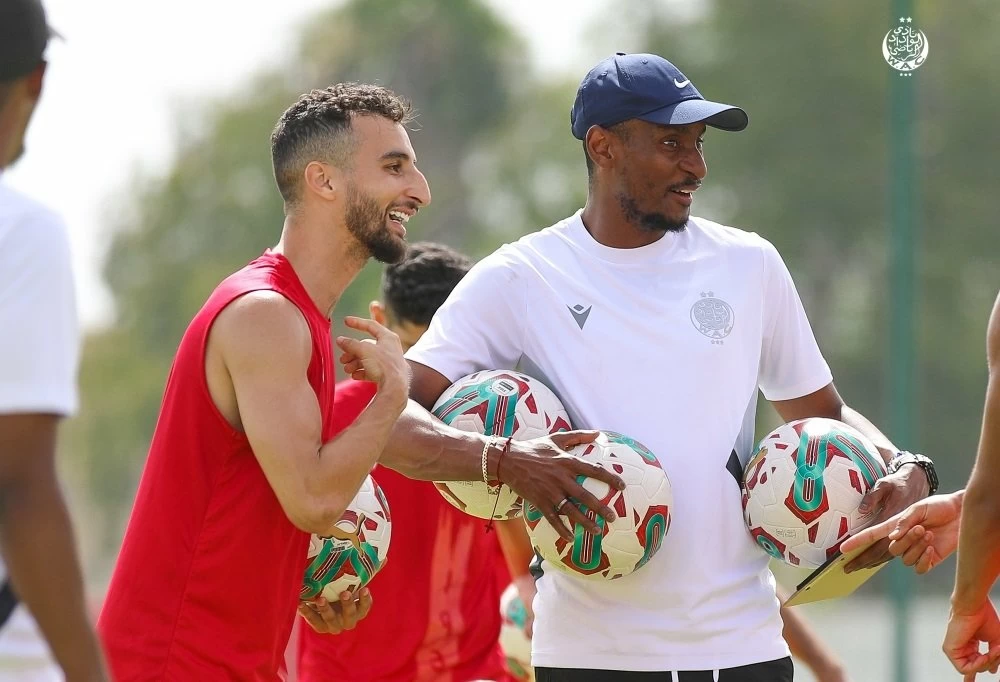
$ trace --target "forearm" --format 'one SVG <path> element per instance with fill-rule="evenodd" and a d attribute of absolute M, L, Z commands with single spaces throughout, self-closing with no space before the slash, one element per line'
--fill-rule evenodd
<path fill-rule="evenodd" d="M 334 509 L 331 515 L 336 520 L 348 506 L 369 473 L 377 462 L 389 438 L 400 412 L 400 399 L 393 395 L 380 392 L 354 422 L 333 439 L 320 448 L 316 464 L 317 470 L 313 478 L 314 494 L 333 501 Z"/>
<path fill-rule="evenodd" d="M 845 404 L 841 409 L 841 413 L 838 419 L 865 435 L 879 450 L 884 462 L 888 462 L 899 450 L 881 431 L 864 416 Z"/>
<path fill-rule="evenodd" d="M 398 471 L 408 477 L 419 480 L 482 480 L 482 452 L 487 442 L 486 438 L 479 434 L 462 431 L 449 426 L 436 418 L 414 400 L 410 400 L 406 408 L 394 426 L 379 460 L 381 464 Z M 488 454 L 488 466 L 491 477 L 496 475 L 499 453 L 498 448 L 490 448 Z"/>
<path fill-rule="evenodd" d="M 971 478 L 964 497 L 960 527 L 958 561 L 955 589 L 952 599 L 954 606 L 959 609 L 980 604 L 985 598 L 1000 572 L 1000 497 L 996 492 L 996 481 L 1000 480 L 1000 372 L 996 372 L 991 378 L 988 390 L 979 450 Z"/>
<path fill-rule="evenodd" d="M 16 593 L 37 621 L 68 681 L 105 680 L 104 665 L 97 641 L 88 618 L 84 598 L 84 587 L 72 528 L 65 502 L 53 471 L 47 480 L 10 481 L 0 489 L 0 548 Z"/>
<path fill-rule="evenodd" d="M 980 604 L 985 598 L 1000 572 L 1000 505 L 995 490 L 971 482 L 965 496 L 960 527 L 958 560 L 954 592 L 952 598 L 953 605 L 959 610 Z"/>

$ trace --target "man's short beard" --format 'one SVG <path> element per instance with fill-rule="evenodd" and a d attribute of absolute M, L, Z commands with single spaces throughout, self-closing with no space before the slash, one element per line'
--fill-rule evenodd
<path fill-rule="evenodd" d="M 640 210 L 635 200 L 620 192 L 617 196 L 624 216 L 627 221 L 642 231 L 656 233 L 679 232 L 684 230 L 690 218 L 686 217 L 682 220 L 672 219 L 661 213 L 655 212 L 644 212 Z"/>
<path fill-rule="evenodd" d="M 400 262 L 405 256 L 407 246 L 405 240 L 395 237 L 386 225 L 386 214 L 375 199 L 363 193 L 353 183 L 347 187 L 347 207 L 345 221 L 348 229 L 370 256 L 382 263 L 391 264 Z"/>

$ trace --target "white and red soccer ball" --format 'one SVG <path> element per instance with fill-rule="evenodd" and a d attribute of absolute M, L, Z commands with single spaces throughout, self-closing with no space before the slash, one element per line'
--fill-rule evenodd
<path fill-rule="evenodd" d="M 794 566 L 816 568 L 835 556 L 843 540 L 870 524 L 874 517 L 874 511 L 862 516 L 858 510 L 861 500 L 887 472 L 877 447 L 860 432 L 836 420 L 821 418 L 809 418 L 782 425 L 763 438 L 745 470 L 742 488 L 742 506 L 747 527 L 757 543 L 770 555 Z"/>
<path fill-rule="evenodd" d="M 459 379 L 442 394 L 432 409 L 433 414 L 446 423 L 461 430 L 522 440 L 528 440 L 571 429 L 569 418 L 560 400 L 545 384 L 520 372 L 505 370 L 479 371 Z M 435 482 L 435 486 L 448 502 L 464 512 L 480 518 L 501 520 L 515 518 L 522 514 L 522 499 L 506 485 L 501 485 L 498 495 L 491 493 L 483 480 Z"/>
<path fill-rule="evenodd" d="M 329 601 L 336 601 L 343 591 L 355 592 L 369 583 L 386 562 L 391 536 L 391 518 L 387 501 L 381 489 L 370 474 L 329 535 L 323 536 L 312 534 L 307 555 L 308 562 L 300 592 L 300 599 L 307 600 L 321 595 Z"/>
<path fill-rule="evenodd" d="M 670 525 L 673 500 L 670 482 L 657 457 L 640 443 L 629 437 L 610 431 L 602 431 L 595 441 L 577 446 L 569 450 L 571 454 L 598 465 L 618 475 L 626 484 L 625 490 L 618 490 L 596 479 L 582 478 L 581 485 L 616 512 L 617 520 L 609 523 L 593 511 L 579 506 L 600 528 L 599 533 L 592 533 L 579 524 L 575 528 L 575 538 L 571 543 L 561 537 L 537 508 L 529 503 L 525 503 L 525 519 L 533 546 L 540 556 L 555 567 L 578 576 L 601 579 L 613 580 L 629 574 L 646 564 L 660 548 Z"/>
<path fill-rule="evenodd" d="M 528 613 L 515 584 L 511 583 L 502 594 L 500 602 L 501 627 L 499 641 L 504 658 L 507 672 L 519 682 L 533 682 L 534 676 L 531 664 L 531 640 L 527 633 L 527 623 Z"/>

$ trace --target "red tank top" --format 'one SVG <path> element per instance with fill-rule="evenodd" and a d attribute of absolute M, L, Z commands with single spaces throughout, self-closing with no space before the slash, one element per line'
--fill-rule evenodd
<path fill-rule="evenodd" d="M 495 533 L 485 533 L 486 521 L 467 515 L 447 503 L 431 482 L 411 480 L 392 470 L 377 465 L 372 474 L 383 490 L 393 516 L 392 538 L 386 564 L 370 585 L 373 598 L 372 612 L 353 629 L 334 636 L 316 633 L 303 623 L 298 647 L 298 682 L 465 682 L 482 679 L 507 681 L 498 640 L 501 623 L 499 608 L 500 595 L 510 580 Z M 374 384 L 349 380 L 338 385 L 336 396 L 336 432 L 349 426 L 375 396 Z"/>
<path fill-rule="evenodd" d="M 287 259 L 269 251 L 221 283 L 190 324 L 181 341 L 168 378 L 160 414 L 125 535 L 97 627 L 117 682 L 159 681 L 212 682 L 217 680 L 276 681 L 283 651 L 293 625 L 309 537 L 288 520 L 242 432 L 233 429 L 212 402 L 205 377 L 204 358 L 209 331 L 218 314 L 235 299 L 254 290 L 276 290 L 298 307 L 312 331 L 313 349 L 307 375 L 321 408 L 323 442 L 333 436 L 334 360 L 329 319 L 314 305 Z"/>

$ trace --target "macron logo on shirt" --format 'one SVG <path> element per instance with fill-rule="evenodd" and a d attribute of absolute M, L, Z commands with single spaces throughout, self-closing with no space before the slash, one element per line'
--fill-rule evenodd
<path fill-rule="evenodd" d="M 583 329 L 591 311 L 592 306 L 585 307 L 581 304 L 577 304 L 574 306 L 567 306 L 581 330 Z"/>

